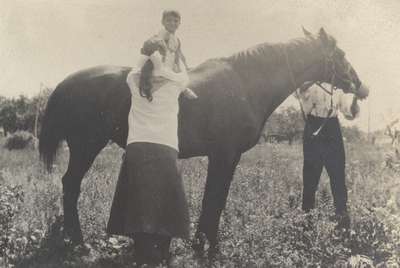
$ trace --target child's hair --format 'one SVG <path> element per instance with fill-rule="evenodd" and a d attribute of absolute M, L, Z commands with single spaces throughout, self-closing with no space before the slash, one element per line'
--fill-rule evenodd
<path fill-rule="evenodd" d="M 163 10 L 162 16 L 162 20 L 163 20 L 168 16 L 173 16 L 177 18 L 181 19 L 181 17 L 180 13 L 176 10 L 165 10 L 164 12 Z"/>

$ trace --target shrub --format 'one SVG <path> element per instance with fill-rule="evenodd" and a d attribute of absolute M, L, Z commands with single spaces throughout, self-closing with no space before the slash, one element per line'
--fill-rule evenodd
<path fill-rule="evenodd" d="M 227 205 L 222 214 L 219 233 L 220 251 L 211 262 L 206 259 L 206 255 L 194 254 L 189 241 L 174 240 L 171 249 L 177 267 L 378 267 L 399 267 L 400 261 L 400 188 L 398 172 L 382 166 L 385 151 L 371 145 L 346 143 L 347 160 L 346 175 L 349 197 L 349 210 L 352 224 L 348 233 L 337 230 L 332 198 L 327 174 L 323 171 L 317 196 L 316 209 L 307 214 L 301 210 L 302 176 L 302 160 L 301 145 L 272 144 L 261 144 L 243 155 L 230 189 Z M 61 151 L 54 172 L 48 175 L 38 164 L 38 154 L 33 151 L 9 151 L 0 147 L 0 267 L 22 267 L 37 268 L 42 267 L 79 268 L 132 267 L 135 260 L 131 239 L 107 235 L 105 231 L 119 170 L 122 150 L 115 146 L 110 146 L 97 157 L 82 184 L 79 205 L 80 220 L 86 244 L 75 247 L 63 235 L 62 198 L 62 184 L 60 179 L 67 168 L 68 151 Z M 190 210 L 191 219 L 190 230 L 194 235 L 201 210 L 203 194 L 206 181 L 208 161 L 206 157 L 180 160 L 178 164 L 182 173 Z"/>
<path fill-rule="evenodd" d="M 30 133 L 26 131 L 18 131 L 7 137 L 7 138 L 5 142 L 4 147 L 10 150 L 24 149 L 28 147 L 33 147 L 35 143 L 36 138 Z"/>
<path fill-rule="evenodd" d="M 18 250 L 18 246 L 22 241 L 20 238 L 16 243 L 16 238 L 15 236 L 16 230 L 13 226 L 13 218 L 18 212 L 20 208 L 21 203 L 23 200 L 23 195 L 22 188 L 19 186 L 12 187 L 8 186 L 0 186 L 0 265 L 8 265 L 9 261 L 14 259 Z"/>

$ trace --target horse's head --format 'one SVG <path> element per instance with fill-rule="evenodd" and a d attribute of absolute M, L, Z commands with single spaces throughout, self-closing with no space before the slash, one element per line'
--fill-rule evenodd
<path fill-rule="evenodd" d="M 362 84 L 355 70 L 346 58 L 343 50 L 338 47 L 335 39 L 331 36 L 327 34 L 325 30 L 321 28 L 316 38 L 309 32 L 303 28 L 304 33 L 307 38 L 311 38 L 317 41 L 320 45 L 321 52 L 323 56 L 323 71 L 321 79 L 321 82 L 326 82 L 331 84 L 336 87 L 341 89 L 345 92 L 354 93 L 358 98 L 362 99 L 367 97 L 370 91 L 364 86 Z"/>

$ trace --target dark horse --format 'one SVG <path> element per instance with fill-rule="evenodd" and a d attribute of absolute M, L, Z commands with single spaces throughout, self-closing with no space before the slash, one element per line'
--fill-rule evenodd
<path fill-rule="evenodd" d="M 224 208 L 234 172 L 242 153 L 256 145 L 260 137 L 264 124 L 273 111 L 300 85 L 307 81 L 321 81 L 330 82 L 347 92 L 360 93 L 361 82 L 355 71 L 345 58 L 344 52 L 337 47 L 335 39 L 322 30 L 315 36 L 304 30 L 306 37 L 280 44 L 264 43 L 228 57 L 209 60 L 190 71 L 190 88 L 199 96 L 197 100 L 180 99 L 179 128 L 179 138 L 180 158 L 187 158 L 195 156 L 207 156 L 209 160 L 206 185 L 202 203 L 202 210 L 193 246 L 197 250 L 203 250 L 207 239 L 212 249 L 217 247 L 217 235 L 221 212 Z M 98 154 L 110 140 L 124 148 L 126 144 L 128 123 L 127 119 L 130 106 L 130 91 L 126 83 L 126 77 L 131 68 L 105 66 L 91 68 L 72 74 L 59 84 L 50 97 L 46 109 L 41 131 L 39 149 L 42 158 L 50 171 L 60 141 L 65 139 L 70 149 L 68 169 L 62 179 L 63 187 L 64 224 L 65 235 L 79 244 L 83 239 L 78 216 L 77 206 L 82 178 L 89 168 Z"/>

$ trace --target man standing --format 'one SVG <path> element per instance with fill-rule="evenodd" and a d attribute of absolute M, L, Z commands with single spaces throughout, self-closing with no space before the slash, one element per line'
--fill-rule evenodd
<path fill-rule="evenodd" d="M 346 94 L 340 89 L 330 91 L 330 84 L 317 85 L 313 83 L 309 83 L 302 86 L 298 95 L 306 119 L 303 137 L 303 152 L 304 156 L 303 175 L 303 199 L 302 206 L 303 210 L 307 212 L 315 207 L 315 195 L 323 168 L 325 167 L 330 179 L 330 183 L 337 215 L 339 228 L 349 228 L 350 220 L 347 211 L 347 191 L 345 181 L 345 153 L 342 135 L 338 117 L 339 110 L 347 119 L 351 120 L 358 116 L 359 110 L 356 96 L 352 94 Z"/>

